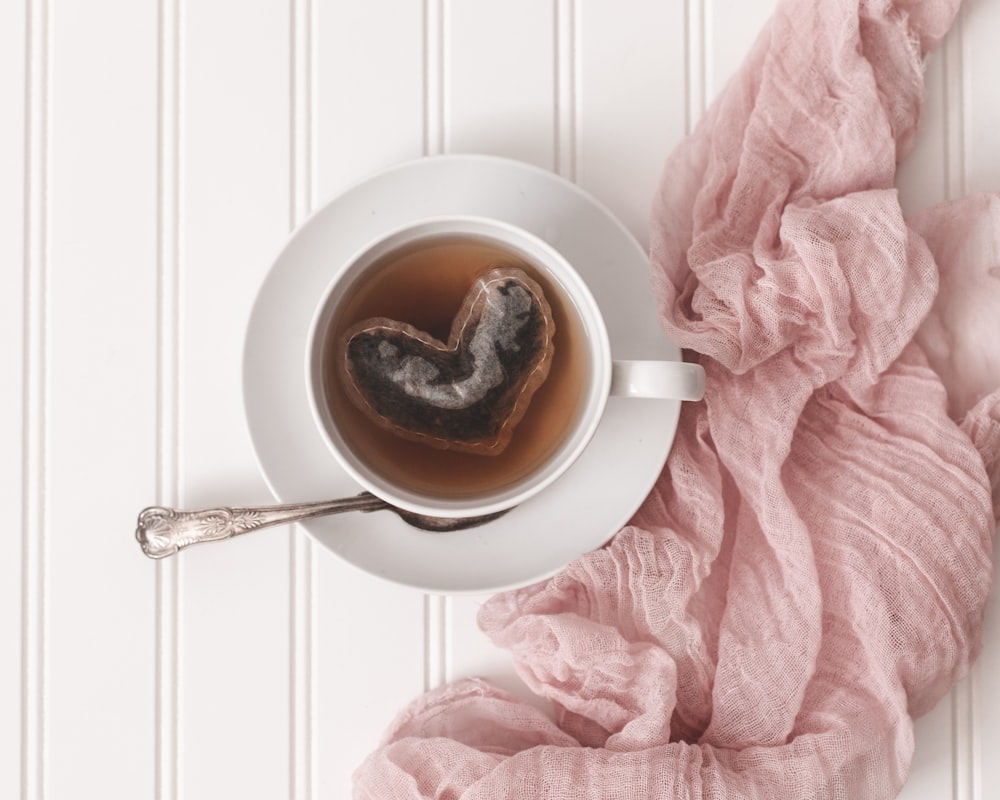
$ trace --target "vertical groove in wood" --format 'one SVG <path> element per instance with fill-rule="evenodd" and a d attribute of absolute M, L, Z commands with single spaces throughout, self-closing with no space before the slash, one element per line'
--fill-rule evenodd
<path fill-rule="evenodd" d="M 707 53 L 706 0 L 685 0 L 686 42 L 686 108 L 685 131 L 687 135 L 691 134 L 706 109 L 707 61 Z"/>
<path fill-rule="evenodd" d="M 712 47 L 714 35 L 712 21 L 714 11 L 713 0 L 689 0 L 697 4 L 700 21 L 700 36 L 701 54 L 700 58 L 701 72 L 701 102 L 699 112 L 699 117 L 706 110 L 717 90 L 715 83 L 715 72 L 713 68 Z M 696 118 L 693 124 L 698 124 Z"/>
<path fill-rule="evenodd" d="M 158 0 L 157 211 L 157 380 L 157 455 L 156 480 L 159 503 L 166 505 L 179 505 L 179 442 L 178 419 L 179 395 L 179 287 L 179 184 L 180 0 Z M 178 737 L 179 721 L 177 689 L 178 685 L 178 563 L 173 558 L 156 562 L 156 607 L 155 792 L 156 800 L 176 800 L 178 781 Z"/>
<path fill-rule="evenodd" d="M 982 796 L 979 778 L 978 739 L 976 731 L 979 717 L 977 709 L 978 683 L 976 671 L 974 667 L 969 676 L 952 689 L 952 733 L 953 765 L 952 788 L 954 800 L 980 800 Z"/>
<path fill-rule="evenodd" d="M 291 687 L 289 700 L 290 708 L 290 765 L 289 774 L 291 783 L 289 797 L 293 800 L 310 800 L 313 795 L 315 760 L 314 756 L 315 736 L 315 721 L 313 711 L 315 691 L 314 646 L 314 564 L 312 543 L 302 528 L 293 525 L 290 540 L 290 568 L 292 620 L 290 626 L 290 673 Z"/>
<path fill-rule="evenodd" d="M 314 10 L 311 0 L 291 0 L 291 62 L 290 66 L 291 86 L 291 161 L 290 178 L 291 182 L 290 227 L 294 228 L 301 224 L 311 211 L 313 192 L 312 156 L 313 144 L 313 44 L 312 35 Z"/>
<path fill-rule="evenodd" d="M 314 791 L 316 760 L 314 753 L 316 739 L 314 707 L 316 671 L 315 666 L 315 572 L 313 543 L 302 528 L 293 525 L 290 538 L 290 605 L 292 616 L 290 627 L 290 732 L 290 799 L 295 800 L 311 800 Z M 316 12 L 312 0 L 291 0 L 290 81 L 290 227 L 294 229 L 303 223 L 313 209 L 315 189 L 315 108 L 314 19 Z"/>
<path fill-rule="evenodd" d="M 964 6 L 956 15 L 950 35 L 942 42 L 944 69 L 945 116 L 944 125 L 944 156 L 945 196 L 952 199 L 966 194 L 967 181 L 967 138 L 969 130 L 967 123 L 967 80 L 963 42 L 964 34 Z"/>
<path fill-rule="evenodd" d="M 426 641 L 424 690 L 428 691 L 446 683 L 453 678 L 451 664 L 451 639 L 450 632 L 452 617 L 451 608 L 452 598 L 442 595 L 429 595 L 424 595 L 424 624 Z"/>
<path fill-rule="evenodd" d="M 169 563 L 163 562 L 156 567 L 157 617 L 156 687 L 155 714 L 156 723 L 155 792 L 156 800 L 176 800 L 178 781 L 178 731 L 179 723 L 177 690 L 178 684 L 178 634 L 177 623 L 178 587 L 179 583 L 176 563 L 170 559 Z"/>
<path fill-rule="evenodd" d="M 445 85 L 445 15 L 444 0 L 424 0 L 424 155 L 438 155 L 447 151 Z"/>
<path fill-rule="evenodd" d="M 944 73 L 945 114 L 944 123 L 944 196 L 951 199 L 966 195 L 969 182 L 968 168 L 969 102 L 968 75 L 964 46 L 965 28 L 965 7 L 961 7 L 955 17 L 950 35 L 942 42 Z M 952 790 L 954 800 L 977 800 L 982 797 L 980 774 L 980 755 L 978 699 L 979 665 L 974 664 L 967 678 L 953 688 L 951 702 L 952 726 Z"/>
<path fill-rule="evenodd" d="M 981 669 L 978 661 L 973 667 L 967 682 L 968 688 L 969 727 L 968 732 L 967 762 L 969 779 L 969 796 L 974 800 L 984 800 L 982 779 L 981 716 L 981 701 L 980 685 Z"/>
<path fill-rule="evenodd" d="M 46 644 L 48 445 L 50 343 L 49 274 L 49 131 L 51 90 L 49 8 L 47 0 L 30 0 L 27 5 L 25 176 L 24 347 L 23 447 L 22 462 L 24 481 L 22 504 L 22 621 L 21 800 L 43 800 L 47 792 L 46 724 L 48 670 Z"/>
<path fill-rule="evenodd" d="M 579 102 L 578 83 L 581 72 L 578 62 L 581 50 L 578 37 L 579 11 L 578 0 L 555 0 L 554 8 L 555 20 L 555 103 L 556 109 L 555 126 L 555 153 L 554 162 L 557 173 L 568 180 L 576 181 L 578 170 L 578 118 L 577 111 Z"/>
<path fill-rule="evenodd" d="M 309 57 L 307 63 L 308 95 L 307 102 L 308 114 L 309 170 L 308 213 L 311 214 L 317 207 L 319 195 L 319 82 L 319 43 L 319 0 L 309 0 L 309 23 L 306 33 L 306 39 L 309 50 Z"/>
<path fill-rule="evenodd" d="M 445 0 L 424 0 L 424 57 L 424 156 L 443 155 L 448 149 L 446 95 L 446 13 Z M 435 595 L 425 595 L 423 599 L 424 633 L 424 691 L 429 690 L 449 680 L 449 638 L 447 634 L 448 617 L 447 598 Z"/>

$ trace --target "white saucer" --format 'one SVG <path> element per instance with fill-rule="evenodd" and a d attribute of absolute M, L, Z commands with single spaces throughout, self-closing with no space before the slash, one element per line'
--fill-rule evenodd
<path fill-rule="evenodd" d="M 362 489 L 341 469 L 316 430 L 306 393 L 305 356 L 308 325 L 331 275 L 368 241 L 383 231 L 434 215 L 467 214 L 496 218 L 521 227 L 548 241 L 577 268 L 592 289 L 605 318 L 615 359 L 680 359 L 680 353 L 660 329 L 649 285 L 647 255 L 620 222 L 585 192 L 550 172 L 518 162 L 487 156 L 441 156 L 417 160 L 382 172 L 333 199 L 301 225 L 281 252 L 262 286 L 250 316 L 245 346 L 243 382 L 245 409 L 250 433 L 265 480 L 280 503 L 350 496 Z M 524 585 L 550 576 L 578 556 L 605 543 L 635 512 L 660 474 L 676 430 L 680 401 L 611 398 L 594 439 L 578 462 L 542 494 L 487 525 L 459 532 L 430 534 L 409 526 L 389 511 L 344 514 L 301 523 L 316 541 L 366 573 L 433 593 L 485 593 Z"/>

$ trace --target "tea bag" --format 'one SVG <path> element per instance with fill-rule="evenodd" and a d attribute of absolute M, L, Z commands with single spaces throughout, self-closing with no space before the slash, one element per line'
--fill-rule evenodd
<path fill-rule="evenodd" d="M 453 321 L 447 344 L 406 323 L 380 317 L 365 320 L 349 328 L 340 340 L 338 359 L 349 398 L 378 426 L 404 438 L 442 449 L 489 455 L 500 454 L 508 445 L 515 427 L 521 421 L 534 393 L 548 376 L 553 354 L 554 320 L 541 287 L 522 270 L 514 267 L 496 267 L 476 279 Z"/>

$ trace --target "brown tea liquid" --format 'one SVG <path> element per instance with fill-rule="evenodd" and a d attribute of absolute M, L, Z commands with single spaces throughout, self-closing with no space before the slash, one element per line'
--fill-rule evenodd
<path fill-rule="evenodd" d="M 578 421 L 590 377 L 586 335 L 574 308 L 556 283 L 522 257 L 481 238 L 457 237 L 433 237 L 395 251 L 376 262 L 348 289 L 337 311 L 337 322 L 329 332 L 324 351 L 324 389 L 333 415 L 339 422 L 340 432 L 356 455 L 378 473 L 409 490 L 446 499 L 459 499 L 507 487 L 537 470 L 554 453 Z M 380 316 L 410 324 L 447 343 L 452 323 L 476 277 L 499 265 L 520 267 L 541 285 L 555 320 L 554 351 L 548 377 L 535 393 L 507 448 L 499 455 L 482 455 L 440 450 L 424 443 L 408 441 L 380 428 L 353 405 L 340 381 L 339 373 L 330 362 L 337 340 L 348 327 L 365 319 Z"/>

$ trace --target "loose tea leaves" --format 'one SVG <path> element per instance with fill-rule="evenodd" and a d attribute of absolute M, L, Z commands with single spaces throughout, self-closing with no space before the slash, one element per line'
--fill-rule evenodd
<path fill-rule="evenodd" d="M 405 322 L 378 317 L 365 320 L 347 330 L 341 340 L 338 358 L 349 397 L 375 424 L 402 437 L 441 449 L 481 454 L 499 454 L 506 448 L 534 393 L 546 379 L 551 364 L 555 328 L 552 312 L 540 286 L 519 268 L 498 266 L 475 280 L 453 322 L 447 344 Z"/>

